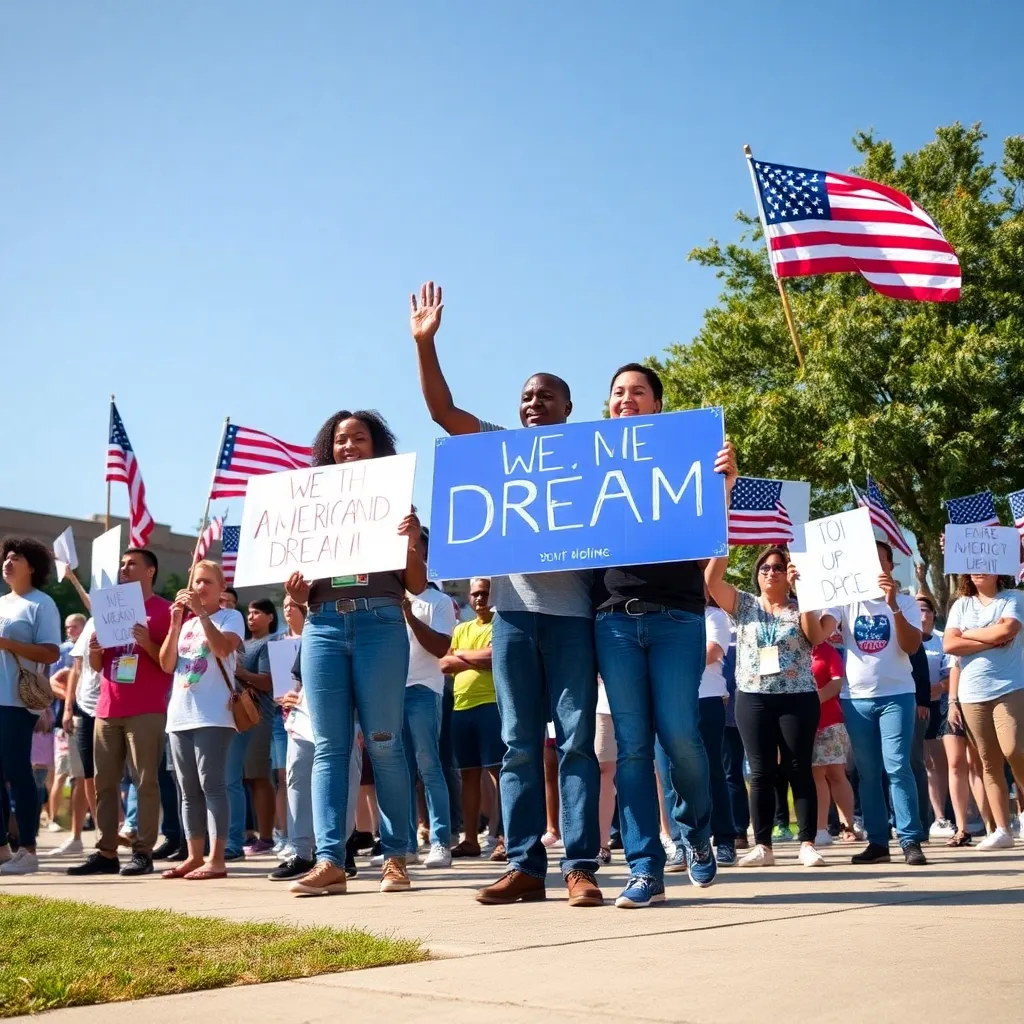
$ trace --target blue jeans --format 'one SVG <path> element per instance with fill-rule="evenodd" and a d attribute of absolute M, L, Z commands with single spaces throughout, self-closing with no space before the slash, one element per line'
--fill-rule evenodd
<path fill-rule="evenodd" d="M 888 847 L 889 825 L 882 775 L 883 771 L 888 775 L 897 833 L 901 847 L 925 840 L 920 821 L 917 790 L 911 759 L 916 713 L 915 693 L 903 693 L 896 696 L 842 700 L 845 723 L 850 739 L 859 777 L 859 793 L 865 828 L 870 843 Z"/>
<path fill-rule="evenodd" d="M 22 706 L 0 706 L 0 789 L 9 786 L 18 824 L 20 846 L 35 847 L 39 816 L 39 805 L 37 789 L 32 766 L 31 747 L 34 729 L 39 717 Z M 0 821 L 0 846 L 8 843 L 8 824 L 6 813 Z"/>
<path fill-rule="evenodd" d="M 405 693 L 409 659 L 409 645 L 403 613 L 399 604 L 384 604 L 344 614 L 328 607 L 311 613 L 305 625 L 301 649 L 301 675 L 309 709 L 315 744 L 311 789 L 317 858 L 344 867 L 347 830 L 349 766 L 355 712 L 358 717 L 373 770 L 380 815 L 380 833 L 383 856 L 405 858 L 409 847 L 410 792 L 409 773 L 402 741 Z"/>
<path fill-rule="evenodd" d="M 680 828 L 683 842 L 692 849 L 702 849 L 710 844 L 711 806 L 708 759 L 699 731 L 698 691 L 706 657 L 706 634 L 704 616 L 674 608 L 666 610 L 632 616 L 620 611 L 599 612 L 595 626 L 597 656 L 612 715 L 618 749 L 616 780 L 624 851 L 632 873 L 659 879 L 663 876 L 666 855 L 661 843 L 657 793 L 653 771 L 655 737 L 660 741 L 668 757 L 670 786 L 676 794 L 672 815 Z"/>
<path fill-rule="evenodd" d="M 225 853 L 233 855 L 242 854 L 245 841 L 246 809 L 246 795 L 243 777 L 246 758 L 253 729 L 245 732 L 236 733 L 230 738 L 226 773 L 227 791 L 229 807 L 229 830 Z"/>
<path fill-rule="evenodd" d="M 426 802 L 430 819 L 430 843 L 451 846 L 451 820 L 448 788 L 441 760 L 439 744 L 442 718 L 442 694 L 433 691 L 425 685 L 412 685 L 405 690 L 403 742 L 411 781 L 410 796 L 415 792 L 417 773 L 423 781 Z M 409 847 L 414 853 L 417 847 L 416 799 L 410 799 L 409 832 Z"/>
<path fill-rule="evenodd" d="M 566 855 L 560 863 L 563 876 L 577 868 L 595 873 L 600 842 L 598 814 L 600 770 L 595 753 L 597 687 L 592 620 L 583 618 L 514 611 L 496 613 L 492 622 L 492 660 L 495 688 L 506 749 L 500 776 L 500 791 L 509 865 L 534 877 L 544 878 L 547 868 L 546 851 L 541 839 L 546 829 L 543 753 L 547 722 L 553 720 L 558 754 L 561 829 Z"/>

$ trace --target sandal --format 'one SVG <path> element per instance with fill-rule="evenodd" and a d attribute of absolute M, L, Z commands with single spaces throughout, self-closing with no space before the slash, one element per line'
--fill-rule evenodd
<path fill-rule="evenodd" d="M 201 867 L 189 872 L 182 876 L 187 880 L 207 880 L 224 879 L 228 877 L 227 871 L 215 871 L 207 867 Z"/>
<path fill-rule="evenodd" d="M 969 846 L 972 842 L 972 837 L 967 833 L 959 829 L 954 836 L 947 841 L 946 846 L 953 848 Z"/>
<path fill-rule="evenodd" d="M 161 872 L 161 878 L 166 879 L 176 879 L 186 877 L 193 869 L 180 866 L 179 867 L 168 869 Z"/>
<path fill-rule="evenodd" d="M 841 843 L 853 843 L 857 842 L 857 837 L 853 829 L 845 825 L 841 825 L 840 832 L 838 838 Z"/>

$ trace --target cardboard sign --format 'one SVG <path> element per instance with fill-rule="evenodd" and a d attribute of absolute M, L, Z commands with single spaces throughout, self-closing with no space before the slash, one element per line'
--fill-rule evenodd
<path fill-rule="evenodd" d="M 945 531 L 944 573 L 949 574 L 982 574 L 1005 575 L 1016 578 L 1020 569 L 1020 557 L 1021 537 L 1015 527 L 946 524 Z"/>
<path fill-rule="evenodd" d="M 877 583 L 881 570 L 869 510 L 864 507 L 794 526 L 795 539 L 790 548 L 790 555 L 800 574 L 797 584 L 797 598 L 800 611 L 819 610 L 883 597 L 883 592 Z"/>
<path fill-rule="evenodd" d="M 411 511 L 416 455 L 406 454 L 250 477 L 243 510 L 234 584 L 237 588 L 283 582 L 297 570 L 308 580 L 403 569 L 407 563 L 408 540 L 397 533 L 400 523 Z"/>
<path fill-rule="evenodd" d="M 68 526 L 54 541 L 54 553 L 58 582 L 63 581 L 68 569 L 75 570 L 79 565 L 72 528 Z"/>
<path fill-rule="evenodd" d="M 273 696 L 275 700 L 283 697 L 295 687 L 292 671 L 300 644 L 300 637 L 286 637 L 269 641 L 267 646 L 273 686 Z"/>
<path fill-rule="evenodd" d="M 90 593 L 97 589 L 114 586 L 118 583 L 121 553 L 121 526 L 119 525 L 102 534 L 93 541 L 91 551 L 91 574 Z"/>
<path fill-rule="evenodd" d="M 532 573 L 697 559 L 727 552 L 727 515 L 724 476 L 714 473 L 715 458 L 724 445 L 724 415 L 720 407 L 692 411 L 440 438 L 435 449 L 429 564 L 430 579 L 452 579 L 513 573 Z"/>
<path fill-rule="evenodd" d="M 91 592 L 90 598 L 97 639 L 101 647 L 106 648 L 126 646 L 135 643 L 132 631 L 135 625 L 146 625 L 147 620 L 141 584 L 136 581 L 98 589 Z"/>

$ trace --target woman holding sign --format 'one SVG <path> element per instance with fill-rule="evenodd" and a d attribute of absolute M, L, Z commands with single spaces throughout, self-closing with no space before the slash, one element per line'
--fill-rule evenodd
<path fill-rule="evenodd" d="M 345 855 L 350 751 L 356 710 L 373 769 L 380 811 L 381 846 L 384 859 L 381 892 L 407 891 L 410 887 L 406 866 L 409 821 L 410 781 L 403 744 L 404 702 L 409 660 L 409 643 L 402 606 L 406 591 L 417 595 L 427 587 L 426 567 L 416 547 L 421 527 L 415 513 L 404 517 L 398 532 L 409 539 L 405 569 L 306 582 L 298 572 L 287 580 L 286 593 L 296 603 L 309 605 L 301 650 L 301 673 L 315 744 L 312 783 L 313 816 L 317 865 L 292 885 L 291 891 L 300 897 L 339 894 L 346 892 Z M 396 454 L 394 435 L 376 411 L 340 411 L 325 422 L 313 442 L 313 466 L 333 465 Z"/>
<path fill-rule="evenodd" d="M 799 831 L 801 863 L 811 868 L 825 864 L 814 845 L 817 828 L 817 793 L 812 767 L 814 745 L 821 709 L 817 687 L 812 671 L 812 649 L 828 637 L 817 612 L 799 613 L 791 594 L 799 573 L 782 548 L 770 546 L 760 554 L 755 564 L 753 578 L 758 596 L 737 589 L 725 581 L 727 558 L 711 559 L 704 573 L 710 594 L 736 624 L 736 718 L 751 769 L 751 806 L 756 846 L 738 862 L 741 867 L 773 866 L 772 831 L 775 808 L 775 779 L 781 754 L 788 767 Z"/>

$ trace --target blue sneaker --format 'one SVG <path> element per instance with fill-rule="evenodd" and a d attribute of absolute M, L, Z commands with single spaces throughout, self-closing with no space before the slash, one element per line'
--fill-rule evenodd
<path fill-rule="evenodd" d="M 689 873 L 691 884 L 698 887 L 708 887 L 715 879 L 717 872 L 717 865 L 709 842 L 701 847 L 696 849 L 688 848 L 688 855 Z"/>
<path fill-rule="evenodd" d="M 735 866 L 737 862 L 737 857 L 734 843 L 721 843 L 716 847 L 715 858 L 719 866 Z"/>
<path fill-rule="evenodd" d="M 665 872 L 674 873 L 683 872 L 687 871 L 687 857 L 685 849 L 681 843 L 675 850 L 672 856 L 668 858 L 665 868 Z"/>
<path fill-rule="evenodd" d="M 628 881 L 626 886 L 614 902 L 616 907 L 629 909 L 638 908 L 665 901 L 665 891 L 663 882 L 647 876 L 637 875 L 632 875 Z"/>

